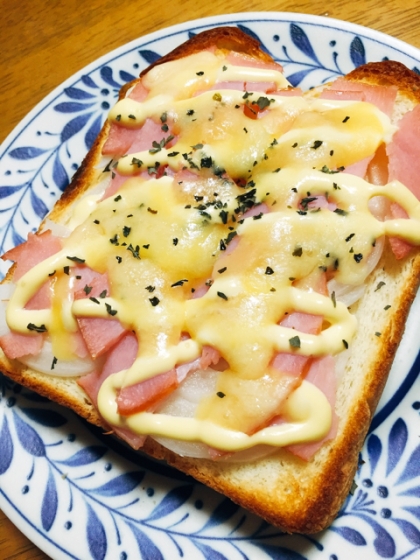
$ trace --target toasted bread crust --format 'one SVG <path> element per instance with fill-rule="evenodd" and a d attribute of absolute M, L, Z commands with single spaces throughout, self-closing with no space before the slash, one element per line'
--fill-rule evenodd
<path fill-rule="evenodd" d="M 397 348 L 403 334 L 407 316 L 418 287 L 420 278 L 420 253 L 414 248 L 409 256 L 397 263 L 388 246 L 356 312 L 360 328 L 354 344 L 355 348 L 364 348 L 365 339 L 369 333 L 369 354 L 362 360 L 356 356 L 351 366 L 357 371 L 363 361 L 363 376 L 354 379 L 354 388 L 347 392 L 345 386 L 338 396 L 338 413 L 341 418 L 338 434 L 334 441 L 325 444 L 312 461 L 304 462 L 282 449 L 262 460 L 241 464 L 180 457 L 148 437 L 143 450 L 150 455 L 161 459 L 223 494 L 287 532 L 312 533 L 320 531 L 332 522 L 349 491 L 358 465 L 358 456 L 383 389 Z M 14 361 L 10 361 L 1 352 L 0 364 L 12 379 L 69 408 L 96 425 L 108 428 L 75 380 L 55 378 L 36 373 Z M 258 42 L 234 28 L 218 28 L 197 35 L 143 71 L 142 76 L 155 66 L 214 46 L 243 53 L 271 63 L 272 58 L 260 49 Z M 397 85 L 400 93 L 415 103 L 420 103 L 420 77 L 400 64 L 391 61 L 366 65 L 351 72 L 346 79 L 380 85 Z M 51 214 L 52 218 L 58 220 L 62 214 L 88 188 L 96 173 L 95 168 L 101 158 L 101 151 L 109 130 L 106 122 L 98 138 Z M 391 313 L 380 313 L 374 325 L 365 308 L 379 309 L 384 296 L 374 289 L 379 281 L 386 283 L 393 304 Z M 121 98 L 137 80 L 122 88 Z M 376 329 L 382 333 L 380 337 L 375 336 Z"/>

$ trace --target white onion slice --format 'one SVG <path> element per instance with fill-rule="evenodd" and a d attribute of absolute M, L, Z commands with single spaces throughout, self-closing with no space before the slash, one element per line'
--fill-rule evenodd
<path fill-rule="evenodd" d="M 365 284 L 357 285 L 359 286 L 346 285 L 339 283 L 333 277 L 327 284 L 328 291 L 330 295 L 334 292 L 336 300 L 341 302 L 348 307 L 358 301 L 363 295 L 365 291 Z M 366 275 L 363 281 L 365 281 L 367 277 L 376 267 L 383 253 L 385 238 L 382 237 L 377 239 L 375 246 L 367 259 L 365 267 Z"/>
<path fill-rule="evenodd" d="M 49 340 L 45 340 L 42 348 L 39 354 L 35 356 L 29 355 L 19 358 L 19 361 L 36 371 L 49 375 L 64 377 L 76 377 L 92 372 L 95 366 L 93 361 L 90 357 L 84 358 L 76 358 L 73 360 L 57 360 L 52 370 L 52 367 L 54 356 L 52 349 L 52 345 Z"/>
<path fill-rule="evenodd" d="M 199 370 L 187 376 L 183 383 L 171 395 L 157 412 L 174 416 L 191 418 L 195 416 L 198 405 L 202 398 L 206 397 L 216 392 L 217 382 L 219 372 L 210 368 L 205 370 Z M 209 448 L 206 444 L 197 442 L 190 442 L 161 437 L 153 437 L 156 441 L 165 447 L 181 456 L 196 458 L 212 459 L 213 458 L 209 452 Z M 266 445 L 261 445 L 242 451 L 227 455 L 225 460 L 222 455 L 220 461 L 226 460 L 230 462 L 240 462 L 256 460 L 274 452 L 276 448 Z"/>
<path fill-rule="evenodd" d="M 56 237 L 62 238 L 66 238 L 70 235 L 72 230 L 68 227 L 62 224 L 54 222 L 48 218 L 46 218 L 42 226 L 41 232 L 42 231 L 50 230 L 52 234 Z"/>
<path fill-rule="evenodd" d="M 343 303 L 346 307 L 350 306 L 360 299 L 363 295 L 365 291 L 365 286 L 364 284 L 357 286 L 345 285 L 337 282 L 334 278 L 327 283 L 328 292 L 331 296 L 334 291 L 336 301 Z"/>

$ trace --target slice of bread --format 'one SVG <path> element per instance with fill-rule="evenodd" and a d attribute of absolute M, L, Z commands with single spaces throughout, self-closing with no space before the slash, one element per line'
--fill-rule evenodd
<path fill-rule="evenodd" d="M 418 287 L 420 276 L 420 257 L 418 248 L 413 248 L 403 259 L 397 260 L 387 242 L 380 261 L 366 281 L 366 289 L 360 300 L 351 306 L 351 312 L 357 319 L 357 330 L 352 342 L 348 358 L 339 379 L 335 408 L 339 421 L 336 437 L 323 444 L 310 461 L 304 461 L 285 449 L 279 448 L 267 457 L 253 461 L 233 462 L 226 459 L 213 460 L 182 457 L 164 447 L 151 438 L 147 438 L 142 450 L 157 459 L 161 459 L 232 499 L 287 532 L 312 533 L 322 530 L 332 522 L 350 490 L 358 464 L 358 456 L 382 391 L 397 348 L 403 334 L 407 316 Z M 73 410 L 82 417 L 108 430 L 109 427 L 74 377 L 57 377 L 40 373 L 15 360 L 9 359 L 0 350 L 0 366 L 5 373 L 18 382 Z M 262 63 L 272 64 L 271 56 L 261 50 L 258 43 L 235 28 L 220 28 L 199 34 L 155 63 L 141 74 L 141 78 L 123 88 L 120 94 L 121 100 L 154 68 L 204 50 L 234 51 Z M 397 129 L 400 119 L 420 102 L 420 77 L 396 62 L 386 61 L 366 65 L 355 70 L 345 77 L 348 82 L 397 87 L 398 91 L 391 119 Z M 47 218 L 57 223 L 66 223 L 76 202 L 96 187 L 100 167 L 108 163 L 110 158 L 104 160 L 102 150 L 110 131 L 110 123 L 106 122 L 94 145 L 61 198 Z M 13 281 L 13 267 L 4 281 Z M 41 230 L 48 227 L 49 221 L 41 224 Z M 320 91 L 309 94 L 315 97 Z"/>

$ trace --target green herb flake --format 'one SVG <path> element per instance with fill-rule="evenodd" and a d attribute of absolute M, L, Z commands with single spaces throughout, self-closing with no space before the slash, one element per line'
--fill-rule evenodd
<path fill-rule="evenodd" d="M 381 289 L 382 287 L 386 285 L 385 282 L 381 281 L 377 284 L 375 291 L 375 292 Z"/>
<path fill-rule="evenodd" d="M 125 226 L 123 228 L 123 235 L 124 237 L 128 237 L 128 235 L 129 235 L 131 231 L 131 227 Z"/>
<path fill-rule="evenodd" d="M 313 146 L 312 144 L 311 149 L 314 149 L 315 150 L 319 148 L 323 143 L 323 141 L 319 140 L 315 140 Z"/>
<path fill-rule="evenodd" d="M 84 291 L 86 295 L 89 295 L 91 292 L 93 288 L 92 286 L 85 285 L 84 289 L 83 287 L 83 291 Z"/>
<path fill-rule="evenodd" d="M 224 267 L 218 270 L 219 275 L 220 274 L 224 273 L 227 269 L 227 267 Z"/>
<path fill-rule="evenodd" d="M 51 368 L 49 369 L 54 370 L 55 366 L 56 365 L 58 361 L 56 357 L 53 357 L 52 363 L 51 364 Z"/>
<path fill-rule="evenodd" d="M 185 285 L 183 284 L 189 281 L 188 280 L 188 279 L 182 279 L 172 284 L 171 287 L 177 287 Z"/>
<path fill-rule="evenodd" d="M 381 336 L 381 332 L 375 332 L 375 336 L 380 337 Z"/>
<path fill-rule="evenodd" d="M 224 398 L 226 396 L 225 393 L 224 393 L 220 391 L 219 391 L 216 393 L 217 397 L 222 398 Z"/>
<path fill-rule="evenodd" d="M 113 309 L 112 308 L 110 304 L 106 303 L 105 302 L 105 306 L 107 311 L 109 315 L 114 316 L 117 314 L 117 310 Z"/>
<path fill-rule="evenodd" d="M 27 328 L 30 331 L 41 333 L 47 332 L 47 328 L 46 328 L 45 324 L 38 326 L 32 323 L 28 323 Z"/>
<path fill-rule="evenodd" d="M 334 309 L 336 306 L 336 298 L 335 291 L 332 291 L 331 295 L 331 299 L 333 303 Z"/>
<path fill-rule="evenodd" d="M 343 344 L 346 350 L 347 348 L 348 350 L 349 345 L 347 341 L 344 339 L 342 339 Z"/>
<path fill-rule="evenodd" d="M 142 258 L 140 256 L 140 249 L 139 245 L 136 245 L 135 249 L 130 242 L 127 248 L 127 250 L 131 252 L 134 258 L 138 259 Z"/>
<path fill-rule="evenodd" d="M 218 291 L 217 294 L 218 297 L 227 301 L 228 299 L 228 297 L 222 292 Z"/>
<path fill-rule="evenodd" d="M 78 257 L 74 256 L 67 256 L 66 258 L 71 261 L 74 262 L 81 264 L 85 263 L 85 259 L 82 259 Z"/>
<path fill-rule="evenodd" d="M 139 158 L 133 157 L 131 163 L 132 166 L 136 165 L 139 169 L 143 164 L 143 162 Z"/>
<path fill-rule="evenodd" d="M 299 336 L 295 336 L 289 339 L 289 343 L 292 348 L 300 348 L 301 346 L 301 342 Z"/>
<path fill-rule="evenodd" d="M 293 256 L 297 257 L 301 257 L 303 253 L 303 251 L 302 247 L 296 247 L 292 254 Z"/>
<path fill-rule="evenodd" d="M 274 270 L 271 267 L 267 266 L 265 272 L 266 275 L 270 275 L 274 274 Z"/>
<path fill-rule="evenodd" d="M 155 295 L 153 298 L 149 298 L 149 300 L 151 304 L 153 307 L 157 306 L 160 302 L 160 301 Z"/>

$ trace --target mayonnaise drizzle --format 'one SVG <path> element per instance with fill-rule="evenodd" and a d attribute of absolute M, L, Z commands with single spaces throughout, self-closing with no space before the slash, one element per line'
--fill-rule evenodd
<path fill-rule="evenodd" d="M 277 91 L 268 94 L 230 89 L 225 82 L 274 83 L 279 90 L 290 85 L 278 70 L 229 64 L 221 53 L 204 52 L 154 67 L 142 80 L 149 93 L 143 103 L 127 98 L 119 101 L 108 116 L 112 125 L 139 129 L 148 118 L 159 122 L 164 114 L 173 127 L 174 146 L 123 155 L 113 169 L 127 178 L 116 196 L 101 200 L 102 193 L 82 198 L 67 222 L 73 233 L 63 241 L 63 250 L 30 269 L 18 282 L 7 309 L 7 323 L 12 330 L 28 335 L 28 324 L 44 325 L 54 345 L 58 326 L 75 333 L 79 317 L 109 318 L 110 307 L 126 329 L 136 333 L 140 349 L 132 367 L 109 376 L 99 389 L 98 411 L 110 425 L 129 428 L 137 433 L 202 442 L 220 449 L 236 451 L 260 444 L 279 446 L 320 439 L 327 434 L 331 424 L 331 408 L 321 391 L 305 381 L 289 397 L 280 411 L 287 421 L 249 435 L 226 427 L 222 417 L 180 418 L 144 412 L 125 417 L 118 414 L 116 399 L 120 390 L 199 358 L 204 346 L 216 347 L 229 364 L 226 374 L 245 380 L 263 380 L 274 354 L 282 351 L 310 357 L 340 354 L 352 340 L 358 324 L 343 303 L 293 285 L 319 268 L 331 270 L 342 285 L 362 285 L 367 274 L 366 262 L 374 241 L 383 235 L 398 236 L 414 244 L 420 244 L 420 202 L 398 181 L 376 187 L 357 177 L 336 170 L 373 155 L 380 144 L 390 140 L 394 131 L 387 116 L 368 103 L 324 100 L 314 97 L 293 97 Z M 62 305 L 53 304 L 52 309 L 28 310 L 25 305 L 51 275 L 76 265 L 68 257 L 74 255 L 99 272 L 107 272 L 112 291 L 98 303 L 87 299 L 64 298 Z M 329 325 L 317 336 L 278 325 L 285 315 L 295 311 L 322 316 Z M 401 205 L 412 219 L 379 221 L 368 210 L 369 199 L 381 195 Z M 326 196 L 340 211 L 301 209 L 301 200 L 313 196 Z M 254 206 L 263 203 L 271 210 L 255 218 L 240 219 L 250 197 Z M 247 117 L 244 105 L 263 99 L 264 110 L 255 120 Z M 155 178 L 151 170 L 163 166 L 180 176 Z M 207 281 L 211 285 L 206 293 L 195 300 L 191 295 Z M 234 232 L 238 246 L 231 252 L 225 251 Z M 291 347 L 291 339 L 298 335 L 299 345 Z M 226 176 L 242 181 L 242 188 Z"/>

